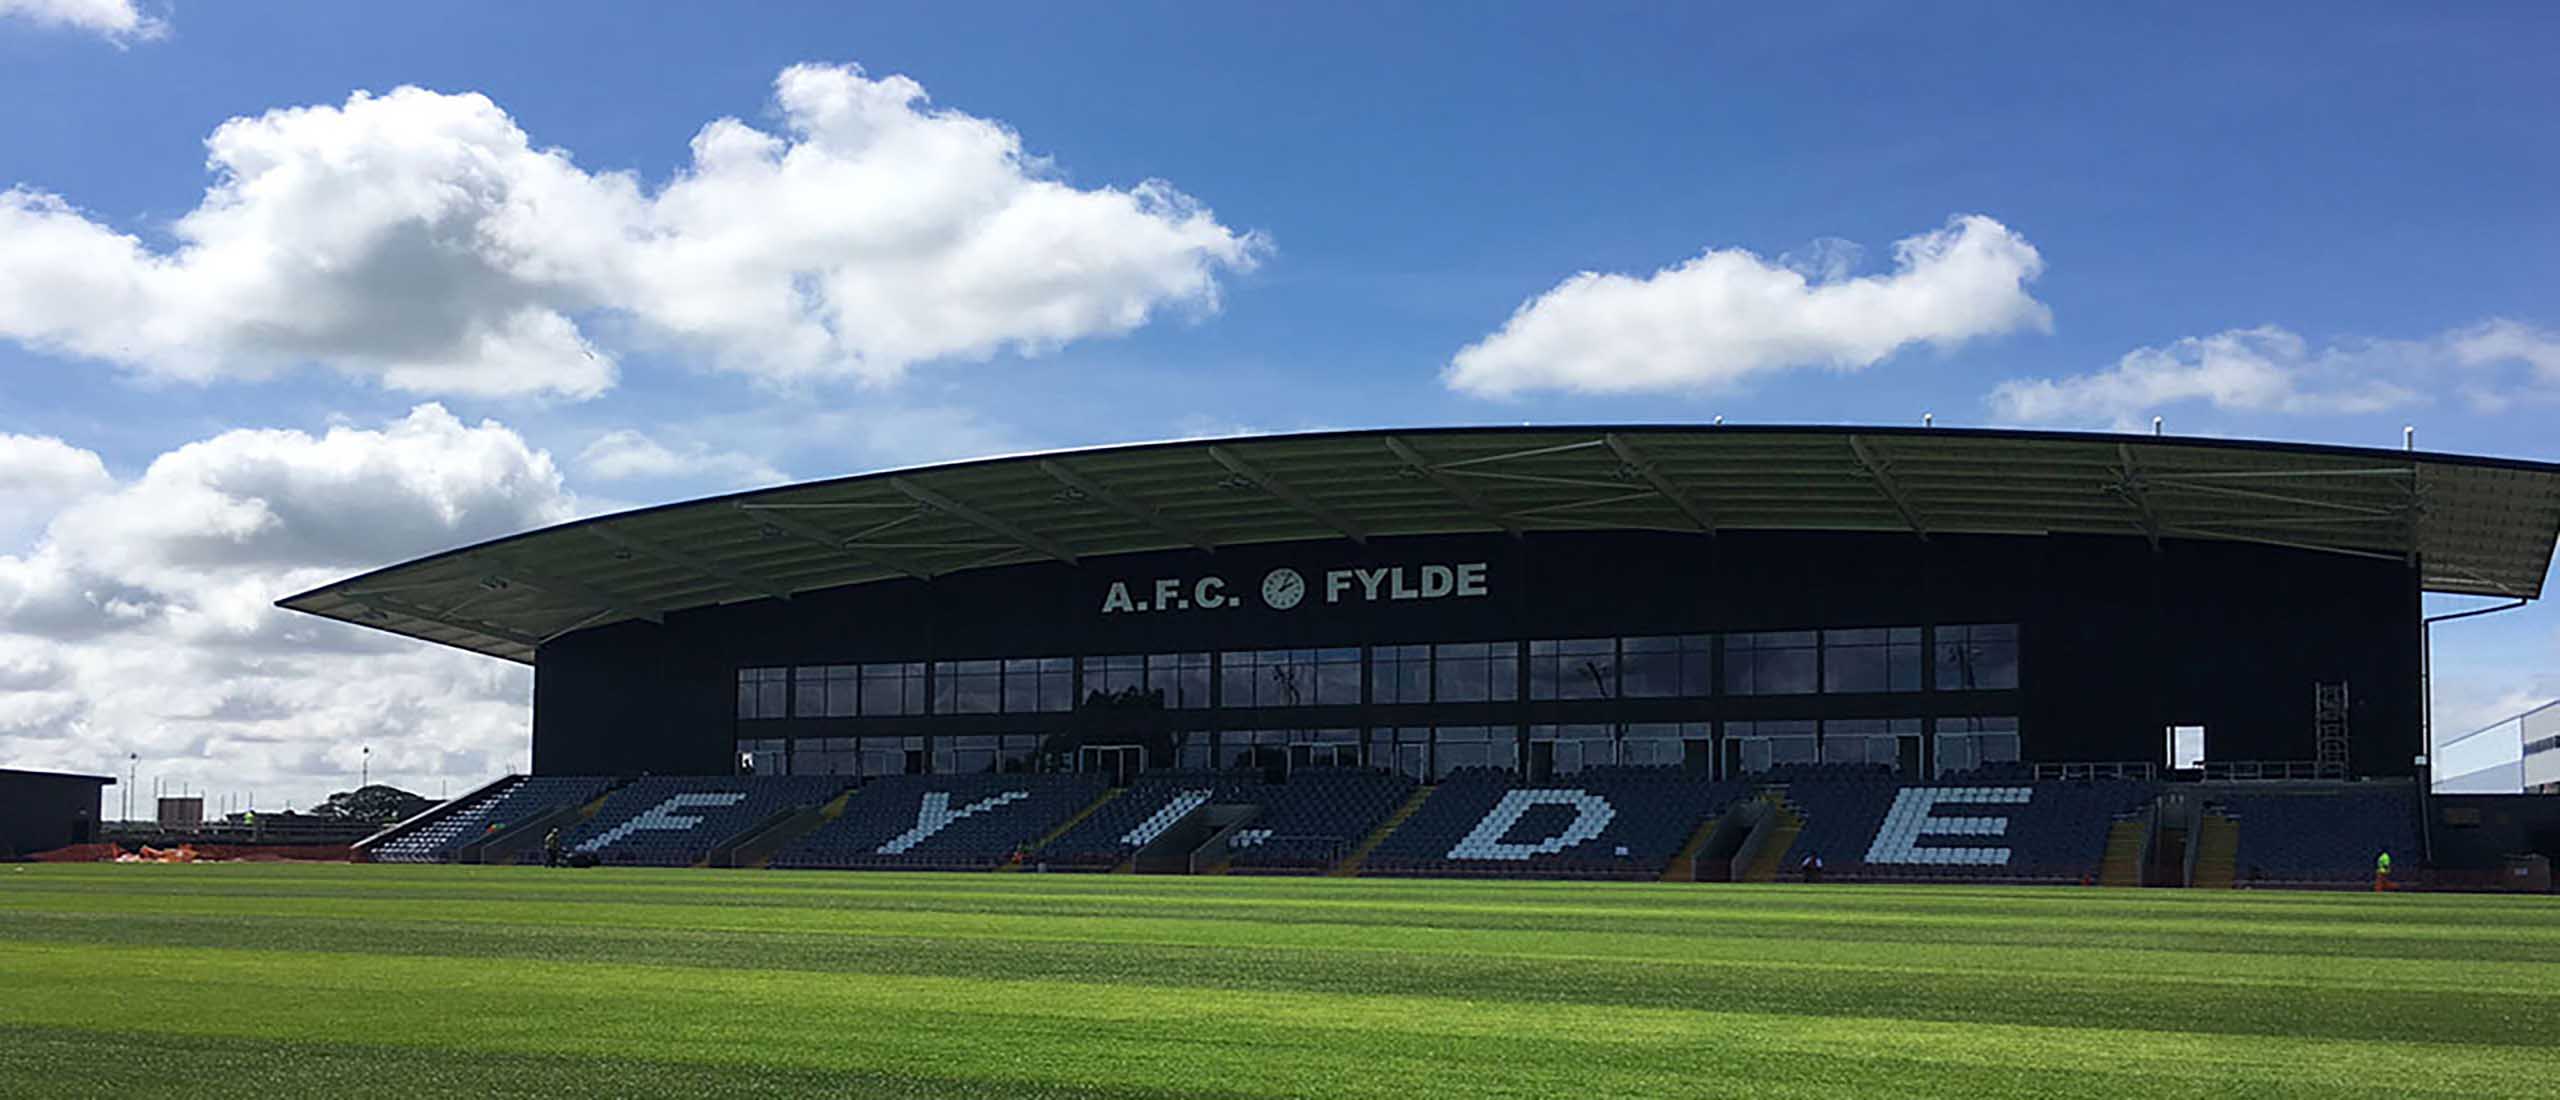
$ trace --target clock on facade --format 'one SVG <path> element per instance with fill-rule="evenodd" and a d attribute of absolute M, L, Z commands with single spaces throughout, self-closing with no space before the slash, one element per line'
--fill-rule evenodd
<path fill-rule="evenodd" d="M 1262 596 L 1267 605 L 1276 610 L 1288 610 L 1299 604 L 1305 595 L 1306 585 L 1303 577 L 1293 569 L 1284 567 L 1272 570 L 1264 579 L 1261 588 Z"/>

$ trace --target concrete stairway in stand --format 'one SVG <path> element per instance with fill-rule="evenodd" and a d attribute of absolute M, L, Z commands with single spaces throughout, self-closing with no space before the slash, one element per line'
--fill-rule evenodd
<path fill-rule="evenodd" d="M 701 866 L 720 867 L 764 867 L 784 847 L 840 816 L 856 791 L 849 789 L 823 805 L 815 808 L 786 812 L 764 827 L 750 831 L 731 843 L 715 849 L 702 861 Z"/>
<path fill-rule="evenodd" d="M 1334 877 L 1352 877 L 1358 875 L 1366 859 L 1385 839 L 1417 812 L 1430 796 L 1434 788 L 1428 785 L 1417 788 L 1402 805 L 1356 846 L 1352 852 L 1327 873 Z"/>
<path fill-rule="evenodd" d="M 2192 887 L 2229 889 L 2235 885 L 2239 823 L 2220 813 L 2208 810 L 2201 815 L 2193 873 L 2190 883 Z"/>
<path fill-rule="evenodd" d="M 2109 831 L 2098 878 L 2099 885 L 2114 887 L 2140 887 L 2145 838 L 2149 830 L 2147 820 L 2139 816 L 2114 822 Z"/>
<path fill-rule="evenodd" d="M 1743 876 L 1743 881 L 1757 883 L 1775 882 L 1784 867 L 1784 862 L 1803 826 L 1802 816 L 1784 797 L 1784 787 L 1777 787 L 1764 791 L 1762 798 L 1773 805 L 1776 817 L 1764 827 L 1774 830 L 1769 839 L 1754 858 Z"/>
<path fill-rule="evenodd" d="M 1111 788 L 1106 790 L 1091 803 L 1058 825 L 1029 846 L 1029 864 L 1039 864 L 1040 852 L 1101 808 L 1123 794 L 1124 788 Z M 1019 872 L 1027 869 L 1026 865 L 1007 862 L 994 869 L 1000 872 Z"/>
<path fill-rule="evenodd" d="M 1666 882 L 1696 882 L 1696 861 L 1699 853 L 1722 821 L 1722 813 L 1709 816 L 1702 821 L 1692 835 L 1673 857 L 1660 879 Z"/>

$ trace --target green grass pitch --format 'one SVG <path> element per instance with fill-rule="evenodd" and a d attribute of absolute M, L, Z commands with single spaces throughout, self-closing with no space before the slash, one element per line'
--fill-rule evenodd
<path fill-rule="evenodd" d="M 2020 889 L 1743 886 L 283 865 L 0 867 L 0 1096 L 494 1096 L 1437 1097 L 2553 1096 L 2560 1087 L 2560 906 L 2553 898 Z"/>

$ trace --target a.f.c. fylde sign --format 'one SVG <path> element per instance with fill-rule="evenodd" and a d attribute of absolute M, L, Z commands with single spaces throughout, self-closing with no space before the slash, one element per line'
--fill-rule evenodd
<path fill-rule="evenodd" d="M 1320 572 L 1322 604 L 1479 598 L 1489 595 L 1488 563 L 1475 562 L 1332 569 Z M 1246 606 L 1249 598 L 1230 592 L 1224 578 L 1214 575 L 1155 578 L 1133 588 L 1131 582 L 1115 579 L 1105 591 L 1099 609 L 1106 614 L 1232 609 Z M 1263 575 L 1259 587 L 1260 603 L 1274 611 L 1289 611 L 1317 596 L 1299 570 L 1282 566 Z"/>

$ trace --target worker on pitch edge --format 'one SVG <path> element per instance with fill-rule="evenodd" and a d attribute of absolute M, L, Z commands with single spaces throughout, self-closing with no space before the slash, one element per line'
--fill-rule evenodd
<path fill-rule="evenodd" d="M 2386 850 L 2378 853 L 2375 872 L 2374 889 L 2377 893 L 2392 889 L 2390 880 L 2392 860 L 2389 852 Z"/>

